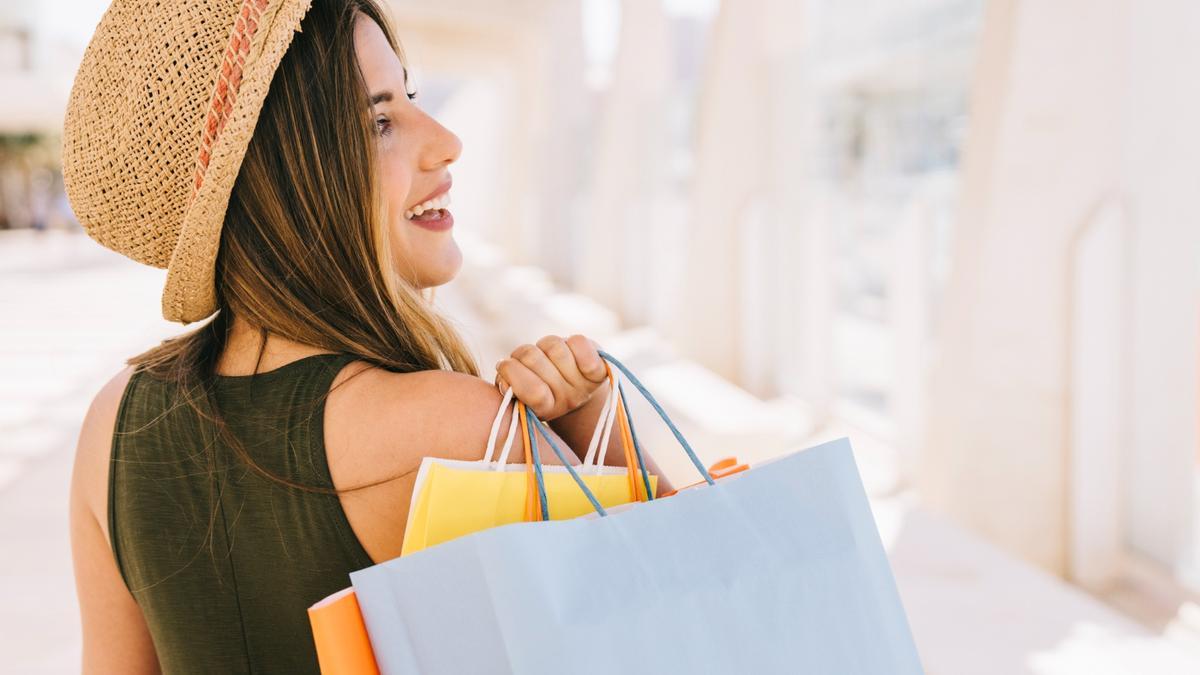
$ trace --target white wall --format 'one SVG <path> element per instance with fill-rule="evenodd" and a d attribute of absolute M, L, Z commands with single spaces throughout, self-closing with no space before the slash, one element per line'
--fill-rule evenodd
<path fill-rule="evenodd" d="M 1178 560 L 1190 534 L 1196 424 L 1196 278 L 1197 226 L 1196 158 L 1200 156 L 1200 129 L 1194 125 L 1200 95 L 1185 70 L 1200 57 L 1185 28 L 1197 25 L 1196 7 L 1189 2 L 1137 3 L 1119 0 L 1042 3 L 997 0 L 989 5 L 975 82 L 966 152 L 963 199 L 928 418 L 929 442 L 923 459 L 922 486 L 926 499 L 1014 552 L 1059 573 L 1067 572 L 1073 513 L 1070 501 L 1074 468 L 1071 464 L 1070 320 L 1079 289 L 1072 290 L 1073 237 L 1108 199 L 1128 202 L 1132 232 L 1131 311 L 1122 319 L 1131 329 L 1131 342 L 1120 354 L 1132 377 L 1131 407 L 1120 408 L 1130 427 L 1128 478 L 1130 535 L 1135 546 L 1169 563 Z M 1090 380 L 1095 387 L 1119 387 L 1120 378 Z"/>

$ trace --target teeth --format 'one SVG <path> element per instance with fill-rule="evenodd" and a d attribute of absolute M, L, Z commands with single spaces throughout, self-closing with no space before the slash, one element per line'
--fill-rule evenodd
<path fill-rule="evenodd" d="M 420 216 L 426 211 L 430 211 L 434 209 L 439 209 L 447 207 L 451 202 L 449 193 L 446 193 L 436 198 L 420 204 L 405 212 L 405 218 L 410 219 L 416 216 Z"/>

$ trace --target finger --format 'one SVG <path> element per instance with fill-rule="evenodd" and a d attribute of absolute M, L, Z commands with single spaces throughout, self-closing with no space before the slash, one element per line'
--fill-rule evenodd
<path fill-rule="evenodd" d="M 571 388 L 580 390 L 589 393 L 595 388 L 596 383 L 589 381 L 583 374 L 578 367 L 574 353 L 564 340 L 558 336 L 550 335 L 540 339 L 536 344 L 547 356 Z"/>
<path fill-rule="evenodd" d="M 540 348 L 534 345 L 523 345 L 512 353 L 515 358 L 532 371 L 546 383 L 551 390 L 555 400 L 548 412 L 556 416 L 570 409 L 572 405 L 579 404 L 576 400 L 579 396 L 565 379 L 548 357 Z"/>
<path fill-rule="evenodd" d="M 552 390 L 539 376 L 518 360 L 510 358 L 501 361 L 497 366 L 499 374 L 503 377 L 504 381 L 512 387 L 514 396 L 540 416 L 552 411 L 554 403 L 554 396 Z"/>
<path fill-rule="evenodd" d="M 601 383 L 607 379 L 608 370 L 604 360 L 599 354 L 598 345 L 584 336 L 576 334 L 566 339 L 566 344 L 573 354 L 576 365 L 583 376 L 593 383 Z"/>

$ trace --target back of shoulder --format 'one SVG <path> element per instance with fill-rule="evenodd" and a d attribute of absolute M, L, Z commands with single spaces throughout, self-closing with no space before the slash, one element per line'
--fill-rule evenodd
<path fill-rule="evenodd" d="M 334 474 L 353 480 L 369 481 L 416 470 L 425 455 L 474 461 L 482 457 L 491 426 L 502 399 L 501 393 L 485 380 L 467 374 L 445 371 L 425 371 L 410 373 L 394 373 L 374 368 L 362 362 L 353 362 L 336 377 L 325 407 L 325 434 L 327 456 Z M 506 423 L 511 413 L 505 413 Z"/>
<path fill-rule="evenodd" d="M 134 372 L 134 366 L 127 366 L 111 378 L 97 393 L 90 404 L 81 427 L 76 453 L 72 484 L 73 497 L 89 508 L 103 524 L 105 520 L 108 468 L 113 437 L 119 408 L 128 383 Z"/>

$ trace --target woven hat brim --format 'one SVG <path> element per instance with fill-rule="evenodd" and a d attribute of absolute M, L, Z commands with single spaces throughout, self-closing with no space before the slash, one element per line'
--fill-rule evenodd
<path fill-rule="evenodd" d="M 272 17 L 264 17 L 266 30 L 263 39 L 253 41 L 258 54 L 251 53 L 247 59 L 232 110 L 213 146 L 203 180 L 184 216 L 179 237 L 172 252 L 162 298 L 162 314 L 168 320 L 185 324 L 202 320 L 217 310 L 215 268 L 222 227 L 231 193 L 275 72 L 311 4 L 311 0 L 283 0 Z"/>

